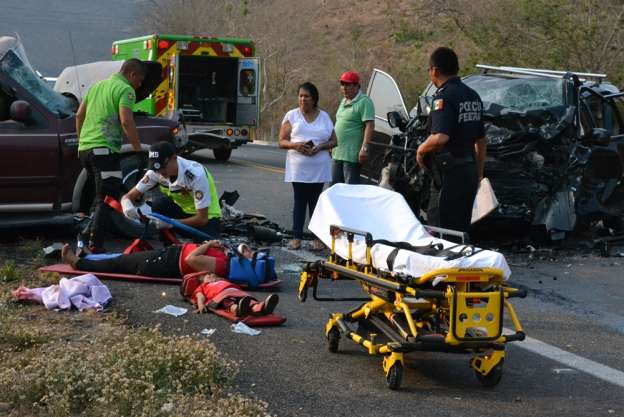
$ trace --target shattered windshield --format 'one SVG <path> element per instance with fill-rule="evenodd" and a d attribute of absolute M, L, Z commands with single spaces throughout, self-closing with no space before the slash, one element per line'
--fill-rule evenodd
<path fill-rule="evenodd" d="M 537 108 L 556 106 L 560 106 L 564 104 L 564 80 L 560 79 L 544 78 L 507 78 L 482 75 L 476 75 L 464 78 L 464 82 L 479 94 L 484 104 L 486 110 L 492 103 L 505 108 L 510 108 L 519 111 L 524 111 Z"/>
<path fill-rule="evenodd" d="M 9 76 L 27 91 L 39 100 L 47 109 L 63 118 L 70 116 L 75 112 L 75 105 L 72 100 L 56 92 L 49 87 L 46 82 L 36 75 L 29 67 L 25 65 L 13 51 L 8 51 L 0 62 L 0 70 Z"/>

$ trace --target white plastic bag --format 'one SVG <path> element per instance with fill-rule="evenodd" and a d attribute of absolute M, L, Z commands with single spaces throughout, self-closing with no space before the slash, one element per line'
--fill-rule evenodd
<path fill-rule="evenodd" d="M 496 197 L 493 189 L 488 179 L 484 177 L 479 185 L 477 194 L 473 205 L 471 223 L 473 224 L 486 216 L 498 207 L 499 203 Z"/>
<path fill-rule="evenodd" d="M 255 336 L 260 334 L 261 332 L 252 328 L 251 328 L 244 323 L 243 322 L 239 322 L 231 325 L 231 328 L 232 332 L 250 335 L 251 336 Z"/>
<path fill-rule="evenodd" d="M 170 315 L 177 317 L 181 316 L 187 313 L 188 309 L 174 306 L 172 305 L 167 305 L 158 310 L 154 311 L 154 313 L 162 313 Z"/>

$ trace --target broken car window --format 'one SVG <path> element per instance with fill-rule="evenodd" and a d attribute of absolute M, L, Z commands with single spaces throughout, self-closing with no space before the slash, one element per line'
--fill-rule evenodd
<path fill-rule="evenodd" d="M 35 97 L 50 111 L 64 118 L 69 116 L 75 112 L 75 104 L 69 99 L 54 91 L 39 77 L 28 67 L 25 65 L 13 51 L 8 51 L 0 62 L 0 70 L 6 74 L 16 82 L 23 88 Z"/>
<path fill-rule="evenodd" d="M 469 76 L 463 81 L 476 91 L 480 96 L 487 110 L 489 103 L 493 103 L 504 108 L 509 108 L 519 111 L 524 111 L 537 108 L 560 106 L 564 104 L 564 80 L 559 79 L 541 78 L 511 78 L 495 77 L 484 75 Z"/>

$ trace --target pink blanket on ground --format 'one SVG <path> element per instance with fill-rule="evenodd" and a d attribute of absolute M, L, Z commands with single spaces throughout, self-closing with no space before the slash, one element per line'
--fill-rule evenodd
<path fill-rule="evenodd" d="M 66 278 L 61 278 L 59 284 L 47 287 L 35 288 L 29 288 L 21 286 L 13 292 L 13 296 L 19 300 L 32 301 L 43 304 L 47 309 L 54 310 L 67 310 L 73 307 L 81 311 L 88 309 L 94 309 L 100 312 L 104 307 L 112 298 L 112 296 L 108 288 L 92 274 L 87 274 L 76 277 L 70 279 Z"/>

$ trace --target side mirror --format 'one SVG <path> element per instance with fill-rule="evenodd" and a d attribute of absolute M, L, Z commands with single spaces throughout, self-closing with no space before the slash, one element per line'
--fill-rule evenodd
<path fill-rule="evenodd" d="M 594 145 L 603 146 L 607 146 L 610 142 L 611 135 L 608 130 L 601 128 L 593 128 L 590 135 L 590 143 Z"/>
<path fill-rule="evenodd" d="M 26 124 L 32 120 L 32 110 L 30 104 L 26 101 L 21 100 L 17 100 L 10 104 L 10 117 L 12 120 Z"/>
<path fill-rule="evenodd" d="M 418 116 L 428 116 L 429 114 L 433 99 L 431 96 L 420 96 L 418 102 Z"/>
<path fill-rule="evenodd" d="M 392 128 L 397 128 L 402 131 L 404 131 L 407 124 L 407 121 L 402 117 L 400 113 L 396 111 L 392 111 L 387 113 L 387 117 L 388 123 Z"/>

